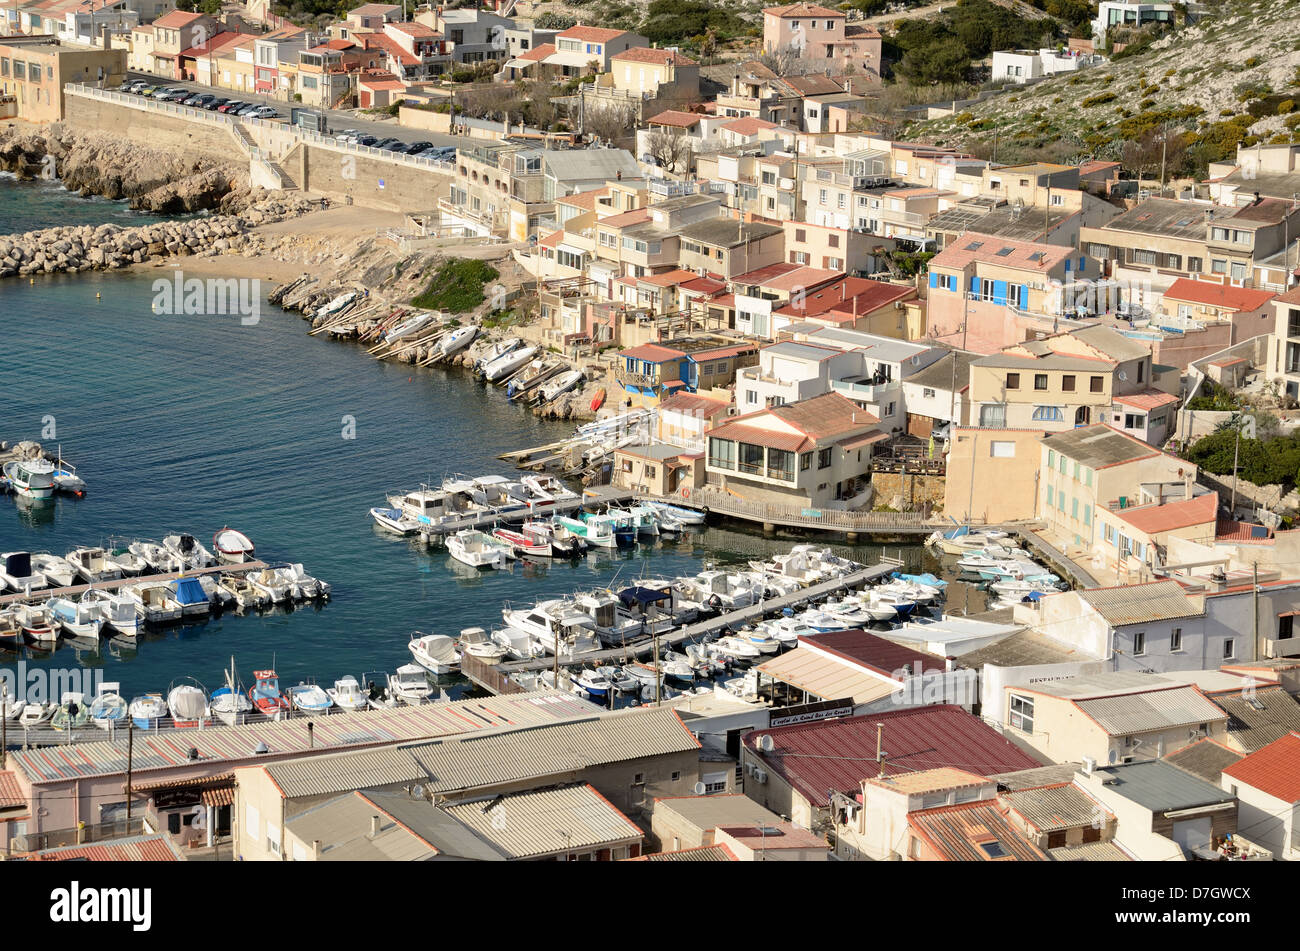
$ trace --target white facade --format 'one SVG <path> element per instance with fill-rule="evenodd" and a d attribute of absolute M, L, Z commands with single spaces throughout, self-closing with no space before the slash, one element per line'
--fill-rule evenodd
<path fill-rule="evenodd" d="M 1275 859 L 1289 861 L 1300 860 L 1300 849 L 1297 845 L 1296 831 L 1300 826 L 1300 803 L 1290 803 L 1264 792 L 1225 773 L 1220 776 L 1220 787 L 1238 797 L 1238 828 L 1250 830 L 1248 838 L 1253 842 L 1272 852 Z"/>
<path fill-rule="evenodd" d="M 1022 83 L 1059 73 L 1072 72 L 1095 63 L 1100 57 L 1081 55 L 1067 50 L 1059 52 L 1051 49 L 1035 50 L 1014 50 L 994 51 L 992 59 L 992 80 L 997 81 L 1006 81 Z"/>

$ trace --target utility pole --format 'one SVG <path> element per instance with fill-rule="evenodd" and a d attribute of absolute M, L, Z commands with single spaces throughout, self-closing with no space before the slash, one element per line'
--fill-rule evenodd
<path fill-rule="evenodd" d="M 1236 435 L 1234 449 L 1233 478 L 1233 482 L 1231 494 L 1230 513 L 1235 519 L 1235 501 L 1237 490 L 1238 474 L 1237 476 L 1240 439 L 1241 419 L 1236 420 Z"/>
<path fill-rule="evenodd" d="M 126 778 L 126 815 L 127 831 L 129 835 L 130 829 L 132 806 L 132 798 L 131 789 L 133 758 L 133 744 L 134 718 L 129 718 L 128 723 L 128 744 Z"/>
<path fill-rule="evenodd" d="M 1167 146 L 1169 130 L 1167 122 L 1163 127 L 1162 142 L 1161 175 L 1160 181 L 1161 187 L 1160 192 L 1160 196 L 1164 198 L 1166 169 Z"/>
<path fill-rule="evenodd" d="M 1259 605 L 1258 566 L 1257 562 L 1252 565 L 1253 633 L 1252 661 L 1259 661 Z"/>
<path fill-rule="evenodd" d="M 6 682 L 0 681 L 0 769 L 6 765 L 7 749 L 8 691 Z"/>

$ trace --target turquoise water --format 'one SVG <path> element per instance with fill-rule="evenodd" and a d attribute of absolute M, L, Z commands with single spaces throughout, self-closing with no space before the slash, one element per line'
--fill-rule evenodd
<path fill-rule="evenodd" d="M 59 225 L 96 225 L 108 222 L 125 227 L 133 227 L 159 221 L 165 217 L 131 210 L 127 202 L 93 197 L 84 198 L 67 190 L 57 181 L 19 181 L 9 174 L 0 172 L 0 235 L 26 232 Z"/>

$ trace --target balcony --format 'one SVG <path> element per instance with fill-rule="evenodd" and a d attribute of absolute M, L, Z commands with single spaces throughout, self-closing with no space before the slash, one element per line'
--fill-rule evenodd
<path fill-rule="evenodd" d="M 620 384 L 653 389 L 659 385 L 659 379 L 657 374 L 650 374 L 634 372 L 620 368 L 615 370 L 615 378 Z"/>
<path fill-rule="evenodd" d="M 896 396 L 900 389 L 899 383 L 892 381 L 875 384 L 865 383 L 852 380 L 838 380 L 831 383 L 832 391 L 837 392 L 850 399 L 861 402 L 878 403 L 891 396 Z"/>

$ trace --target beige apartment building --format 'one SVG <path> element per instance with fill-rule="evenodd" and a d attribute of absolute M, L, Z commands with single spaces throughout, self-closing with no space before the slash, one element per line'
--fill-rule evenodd
<path fill-rule="evenodd" d="M 1280 383 L 1287 396 L 1300 401 L 1300 286 L 1275 297 L 1272 302 L 1275 318 L 1275 327 L 1269 342 L 1269 377 Z"/>
<path fill-rule="evenodd" d="M 1041 455 L 1040 438 L 1046 434 L 1042 429 L 998 429 L 979 427 L 958 426 L 951 433 L 946 461 L 944 515 L 964 524 L 970 522 L 992 524 L 1035 518 L 1037 511 L 1037 496 Z"/>
<path fill-rule="evenodd" d="M 680 230 L 680 252 L 678 263 L 681 268 L 695 271 L 701 275 L 713 273 L 726 280 L 764 266 L 780 262 L 784 252 L 784 232 L 781 226 L 763 223 L 717 218 L 688 225 Z"/>
<path fill-rule="evenodd" d="M 48 36 L 14 37 L 0 38 L 0 93 L 14 98 L 17 117 L 33 123 L 60 122 L 65 116 L 64 84 L 79 83 L 100 87 L 114 86 L 124 81 L 127 64 L 126 50 L 68 44 Z"/>

